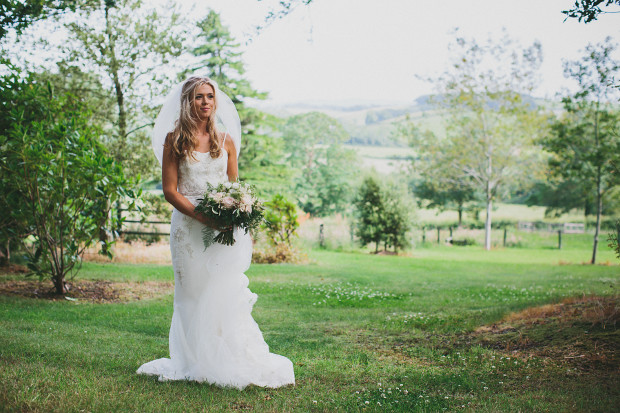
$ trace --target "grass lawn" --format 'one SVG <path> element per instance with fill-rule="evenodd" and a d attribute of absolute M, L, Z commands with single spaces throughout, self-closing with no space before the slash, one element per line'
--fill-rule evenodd
<path fill-rule="evenodd" d="M 172 311 L 172 291 L 148 300 L 101 304 L 79 301 L 55 301 L 0 295 L 0 411 L 327 411 L 615 411 L 620 404 L 618 312 L 619 266 L 558 265 L 558 251 L 550 249 L 502 249 L 486 252 L 477 247 L 449 248 L 427 248 L 413 251 L 412 256 L 386 256 L 313 250 L 307 265 L 253 265 L 248 273 L 251 289 L 260 295 L 253 314 L 273 352 L 290 357 L 295 367 L 297 385 L 279 389 L 249 387 L 241 391 L 192 382 L 159 382 L 151 377 L 135 375 L 136 368 L 147 361 L 168 355 L 168 332 Z M 85 263 L 79 277 L 83 279 L 103 279 L 117 282 L 172 281 L 171 266 Z M 17 279 L 17 275 L 3 275 L 0 282 Z"/>

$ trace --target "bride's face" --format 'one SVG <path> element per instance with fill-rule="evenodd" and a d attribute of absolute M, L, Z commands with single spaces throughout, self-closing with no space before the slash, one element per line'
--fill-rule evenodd
<path fill-rule="evenodd" d="M 215 108 L 215 94 L 214 90 L 212 86 L 208 84 L 203 84 L 196 88 L 194 98 L 192 104 L 194 113 L 197 114 L 198 118 L 202 120 L 208 119 L 212 112 Z"/>

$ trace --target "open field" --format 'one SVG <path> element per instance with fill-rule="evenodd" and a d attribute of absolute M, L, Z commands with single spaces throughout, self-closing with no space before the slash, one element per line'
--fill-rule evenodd
<path fill-rule="evenodd" d="M 139 300 L 100 304 L 81 299 L 53 301 L 0 294 L 0 405 L 7 411 L 328 411 L 612 411 L 620 404 L 618 308 L 619 266 L 558 265 L 557 251 L 546 249 L 501 249 L 485 252 L 479 247 L 430 247 L 413 251 L 412 256 L 377 256 L 359 253 L 341 253 L 313 250 L 308 265 L 253 265 L 248 273 L 251 289 L 260 295 L 253 313 L 272 351 L 289 357 L 295 365 L 297 385 L 274 390 L 251 387 L 241 391 L 188 382 L 161 383 L 152 378 L 133 374 L 142 362 L 167 355 L 167 335 L 172 312 L 171 266 L 85 263 L 79 278 L 113 283 L 163 285 L 152 294 Z M 23 279 L 22 275 L 2 275 L 0 282 Z"/>
<path fill-rule="evenodd" d="M 422 243 L 422 228 L 414 228 L 409 235 L 410 248 L 400 254 L 422 258 L 446 255 L 455 260 L 466 259 L 476 256 L 476 260 L 493 260 L 502 257 L 519 257 L 532 263 L 553 264 L 579 264 L 587 262 L 591 259 L 593 242 L 593 231 L 589 230 L 580 234 L 562 234 L 562 249 L 558 249 L 558 232 L 540 230 L 532 232 L 520 231 L 515 228 L 507 228 L 507 247 L 502 246 L 504 231 L 500 229 L 493 229 L 492 234 L 493 251 L 485 251 L 482 247 L 484 243 L 484 229 L 453 229 L 453 240 L 471 239 L 478 245 L 467 248 L 446 245 L 446 239 L 449 235 L 448 229 L 440 230 L 440 240 L 437 244 L 437 231 L 433 228 L 434 224 L 456 223 L 456 214 L 449 211 L 435 215 L 435 211 L 425 210 L 417 210 L 418 216 L 414 221 L 426 223 L 426 243 Z M 349 252 L 374 251 L 374 244 L 361 248 L 352 237 L 351 219 L 337 215 L 332 217 L 307 219 L 299 228 L 299 243 L 306 248 L 315 248 L 319 246 L 319 226 L 323 224 L 326 249 Z M 495 216 L 497 219 L 535 221 L 544 214 L 544 208 L 519 205 L 500 204 Z M 599 236 L 599 243 L 597 251 L 597 262 L 613 264 L 618 262 L 613 251 L 607 245 L 608 230 L 602 230 Z M 544 220 L 551 222 L 570 222 L 578 215 L 568 215 L 556 220 Z"/>

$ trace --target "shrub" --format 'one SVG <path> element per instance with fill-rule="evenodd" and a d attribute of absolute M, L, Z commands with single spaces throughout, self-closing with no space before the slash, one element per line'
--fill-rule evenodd
<path fill-rule="evenodd" d="M 297 230 L 299 226 L 297 219 L 297 209 L 295 204 L 289 201 L 282 194 L 275 194 L 271 200 L 265 203 L 264 224 L 262 228 L 271 247 L 263 250 L 256 249 L 253 253 L 252 261 L 256 263 L 270 263 L 295 262 L 297 257 L 300 253 L 292 244 L 293 239 L 297 237 Z"/>
<path fill-rule="evenodd" d="M 252 256 L 252 262 L 260 264 L 263 263 L 267 264 L 282 263 L 304 263 L 308 261 L 308 257 L 296 248 L 285 244 L 280 244 L 272 248 L 260 249 L 254 249 Z"/>
<path fill-rule="evenodd" d="M 2 239 L 17 237 L 27 245 L 28 265 L 33 274 L 51 279 L 58 294 L 65 293 L 64 279 L 67 274 L 75 274 L 79 269 L 83 251 L 97 239 L 103 239 L 102 245 L 109 254 L 107 237 L 101 237 L 115 227 L 115 213 L 110 220 L 110 210 L 114 201 L 122 197 L 134 198 L 135 194 L 128 189 L 129 183 L 124 176 L 121 167 L 108 157 L 105 149 L 98 141 L 100 132 L 92 123 L 90 113 L 84 111 L 80 99 L 68 94 L 56 95 L 51 87 L 37 84 L 29 77 L 22 79 L 16 70 L 0 78 L 1 109 L 0 114 L 0 180 L 2 184 L 1 208 L 9 225 L 2 227 Z"/>
<path fill-rule="evenodd" d="M 389 185 L 382 188 L 376 179 L 369 175 L 363 182 L 359 189 L 355 203 L 357 219 L 355 234 L 359 239 L 360 244 L 364 246 L 370 243 L 375 243 L 375 252 L 379 252 L 379 246 L 382 241 L 385 249 L 392 246 L 395 252 L 408 246 L 407 233 L 410 229 L 410 209 L 406 203 L 404 191 L 396 185 Z"/>

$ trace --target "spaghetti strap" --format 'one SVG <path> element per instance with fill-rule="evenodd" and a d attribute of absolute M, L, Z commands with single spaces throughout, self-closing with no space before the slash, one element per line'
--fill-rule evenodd
<path fill-rule="evenodd" d="M 222 142 L 222 147 L 226 147 L 223 145 L 225 145 L 226 137 L 227 137 L 227 133 L 225 131 L 224 134 L 224 138 Z"/>

